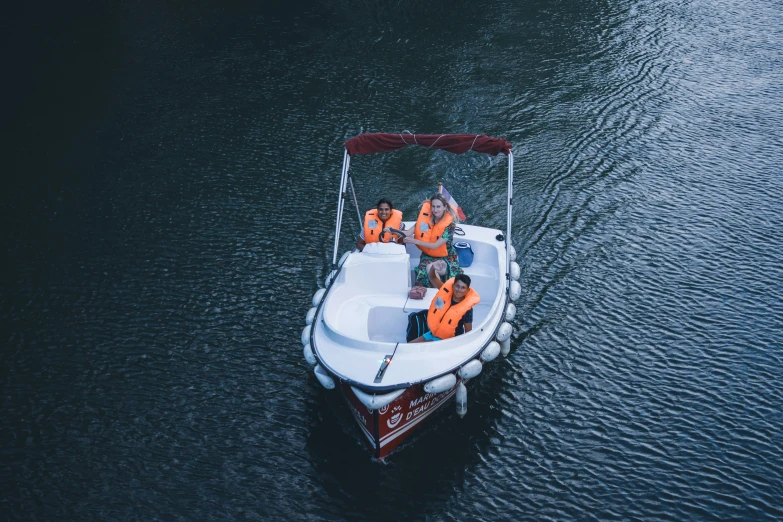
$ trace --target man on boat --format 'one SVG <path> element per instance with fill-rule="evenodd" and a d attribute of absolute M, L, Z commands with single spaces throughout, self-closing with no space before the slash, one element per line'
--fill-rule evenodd
<path fill-rule="evenodd" d="M 427 324 L 430 331 L 410 342 L 414 343 L 427 342 L 451 338 L 472 331 L 473 307 L 480 302 L 480 296 L 474 289 L 470 288 L 471 281 L 469 277 L 463 273 L 449 279 L 445 282 L 441 281 L 438 272 L 445 274 L 446 270 L 446 263 L 441 260 L 431 264 L 428 270 L 428 275 L 432 286 L 439 289 L 429 308 L 427 315 Z"/>
<path fill-rule="evenodd" d="M 400 229 L 402 225 L 402 212 L 394 209 L 392 203 L 387 198 L 383 198 L 378 201 L 377 207 L 366 212 L 362 231 L 356 242 L 356 248 L 361 252 L 367 243 L 378 242 L 392 242 L 397 241 L 397 237 L 391 233 L 386 229 Z"/>

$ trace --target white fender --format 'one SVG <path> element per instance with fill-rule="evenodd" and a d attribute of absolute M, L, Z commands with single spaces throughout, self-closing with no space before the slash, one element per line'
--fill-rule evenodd
<path fill-rule="evenodd" d="M 511 281 L 509 288 L 509 296 L 511 300 L 515 300 L 519 298 L 521 294 L 521 284 L 517 281 Z"/>
<path fill-rule="evenodd" d="M 515 317 L 517 312 L 516 307 L 514 303 L 509 303 L 506 309 L 505 316 L 505 321 L 507 322 L 511 322 Z"/>
<path fill-rule="evenodd" d="M 501 343 L 501 353 L 503 357 L 505 357 L 509 354 L 511 345 L 511 339 L 509 338 L 507 339 Z"/>
<path fill-rule="evenodd" d="M 324 286 L 328 287 L 336 275 L 338 271 L 334 270 L 333 269 L 325 279 Z"/>
<path fill-rule="evenodd" d="M 322 299 L 327 289 L 323 288 L 317 291 L 314 295 L 312 301 L 312 306 L 317 307 Z"/>
<path fill-rule="evenodd" d="M 457 414 L 462 418 L 466 414 L 467 410 L 467 390 L 464 384 L 460 382 L 457 388 L 456 397 L 456 406 Z"/>
<path fill-rule="evenodd" d="M 389 404 L 399 397 L 406 389 L 400 389 L 387 393 L 379 395 L 370 395 L 355 387 L 351 386 L 352 390 L 356 396 L 371 412 Z"/>
<path fill-rule="evenodd" d="M 516 251 L 513 245 L 509 245 L 508 250 L 508 254 L 509 258 L 513 261 L 516 259 Z"/>
<path fill-rule="evenodd" d="M 513 330 L 511 325 L 507 322 L 503 322 L 499 328 L 496 336 L 496 340 L 501 343 L 506 340 L 510 338 Z"/>
<path fill-rule="evenodd" d="M 493 341 L 481 352 L 481 360 L 486 363 L 494 360 L 499 355 L 501 348 L 499 343 Z"/>
<path fill-rule="evenodd" d="M 439 393 L 452 389 L 456 383 L 456 376 L 453 374 L 448 374 L 429 381 L 424 386 L 425 393 Z"/>
<path fill-rule="evenodd" d="M 478 359 L 474 359 L 467 363 L 458 370 L 458 375 L 464 379 L 470 379 L 475 377 L 481 373 L 482 367 L 482 363 Z"/>
<path fill-rule="evenodd" d="M 302 345 L 309 344 L 310 341 L 311 325 L 307 325 L 303 330 L 301 336 L 301 341 Z"/>
<path fill-rule="evenodd" d="M 314 373 L 316 377 L 321 384 L 325 388 L 330 390 L 335 388 L 335 383 L 333 379 L 326 372 L 320 365 L 316 365 L 314 369 Z"/>
<path fill-rule="evenodd" d="M 518 280 L 521 274 L 521 270 L 519 264 L 514 261 L 511 261 L 510 266 L 510 275 L 511 279 L 515 281 Z"/>
<path fill-rule="evenodd" d="M 306 325 L 311 325 L 313 322 L 315 318 L 317 307 L 311 307 L 313 308 L 309 309 L 306 315 Z"/>
<path fill-rule="evenodd" d="M 337 265 L 338 267 L 342 265 L 343 263 L 347 258 L 350 255 L 351 251 L 346 251 L 341 257 Z"/>
<path fill-rule="evenodd" d="M 314 365 L 318 362 L 312 350 L 311 346 L 308 341 L 308 343 L 304 345 L 303 354 L 306 361 L 311 365 Z"/>

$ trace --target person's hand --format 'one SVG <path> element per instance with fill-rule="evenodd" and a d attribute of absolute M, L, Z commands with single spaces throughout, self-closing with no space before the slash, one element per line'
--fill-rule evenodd
<path fill-rule="evenodd" d="M 417 240 L 415 238 L 409 237 L 405 237 L 404 239 L 404 243 L 407 244 L 413 244 L 415 245 Z"/>
<path fill-rule="evenodd" d="M 446 274 L 447 268 L 445 261 L 441 260 L 439 260 L 434 262 L 430 265 L 431 269 L 435 271 L 438 275 L 443 276 Z"/>

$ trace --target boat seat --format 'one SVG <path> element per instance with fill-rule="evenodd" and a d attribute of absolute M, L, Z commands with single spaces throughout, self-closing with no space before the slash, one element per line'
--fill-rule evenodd
<path fill-rule="evenodd" d="M 436 289 L 430 288 L 423 300 L 409 299 L 407 293 L 403 295 L 394 295 L 388 294 L 357 297 L 345 303 L 341 311 L 341 317 L 350 318 L 350 322 L 345 322 L 339 326 L 340 330 L 351 337 L 369 341 L 402 343 L 407 342 L 405 338 L 409 314 L 415 312 L 427 309 L 437 293 Z M 474 307 L 474 326 L 482 323 L 489 313 L 492 302 L 482 302 Z"/>
<path fill-rule="evenodd" d="M 408 317 L 410 313 L 427 309 L 437 293 L 437 288 L 428 288 L 423 300 L 409 299 L 408 293 L 411 287 L 405 285 L 403 290 L 391 290 L 402 286 L 398 273 L 393 284 L 390 277 L 378 278 L 374 271 L 364 273 L 363 269 L 371 269 L 370 264 L 352 272 L 354 278 L 363 276 L 359 286 L 366 290 L 372 287 L 376 293 L 368 294 L 351 294 L 347 288 L 337 288 L 331 301 L 332 305 L 325 315 L 326 324 L 334 331 L 348 338 L 359 341 L 391 342 L 389 343 L 405 342 Z M 497 294 L 497 286 L 501 283 L 496 276 L 494 267 L 481 263 L 475 263 L 464 270 L 471 278 L 471 285 L 482 297 L 482 302 L 474 308 L 474 326 L 481 323 L 488 315 L 492 304 L 491 297 Z M 339 301 L 339 306 L 333 306 Z"/>
<path fill-rule="evenodd" d="M 498 272 L 496 267 L 485 263 L 472 263 L 470 267 L 463 268 L 463 272 L 467 275 L 472 279 L 475 277 L 482 277 L 497 278 Z"/>
<path fill-rule="evenodd" d="M 403 293 L 388 293 L 356 296 L 345 301 L 334 314 L 329 314 L 326 320 L 332 329 L 353 339 L 386 342 L 405 342 L 405 336 L 408 315 L 412 312 L 423 310 L 428 308 L 438 290 L 429 288 L 423 300 L 409 299 L 407 290 Z"/>

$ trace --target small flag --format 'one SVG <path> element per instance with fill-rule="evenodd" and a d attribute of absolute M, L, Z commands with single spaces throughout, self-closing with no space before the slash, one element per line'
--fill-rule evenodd
<path fill-rule="evenodd" d="M 441 185 L 441 191 L 442 195 L 446 198 L 449 203 L 456 211 L 461 221 L 465 221 L 466 217 L 463 211 L 459 205 L 456 201 L 450 194 L 445 187 Z"/>

